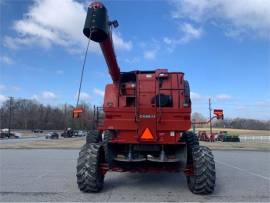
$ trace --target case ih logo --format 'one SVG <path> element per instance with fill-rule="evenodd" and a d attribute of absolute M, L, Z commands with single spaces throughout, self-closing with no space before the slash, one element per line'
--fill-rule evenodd
<path fill-rule="evenodd" d="M 147 119 L 150 118 L 148 119 L 153 118 L 157 117 L 153 114 L 140 114 L 139 117 L 141 118 L 145 118 Z"/>

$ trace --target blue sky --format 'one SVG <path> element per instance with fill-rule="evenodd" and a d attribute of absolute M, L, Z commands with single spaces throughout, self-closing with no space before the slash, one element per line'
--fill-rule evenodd
<path fill-rule="evenodd" d="M 208 115 L 208 97 L 212 99 L 213 107 L 224 109 L 226 118 L 241 117 L 263 119 L 270 119 L 270 0 L 180 0 L 178 1 L 103 1 L 107 8 L 111 19 L 117 19 L 120 25 L 113 34 L 117 58 L 122 71 L 128 71 L 136 69 L 150 70 L 158 68 L 166 68 L 172 71 L 180 71 L 185 72 L 185 77 L 190 83 L 192 93 L 193 111 Z M 18 98 L 33 98 L 45 104 L 56 105 L 66 103 L 75 104 L 84 52 L 87 42 L 82 32 L 88 1 L 62 0 L 39 0 L 35 1 L 25 0 L 0 0 L 1 14 L 0 87 L 0 103 L 6 100 L 9 95 Z M 95 104 L 102 104 L 104 86 L 111 81 L 103 58 L 98 45 L 92 42 L 87 58 L 85 74 L 82 90 L 82 100 Z"/>

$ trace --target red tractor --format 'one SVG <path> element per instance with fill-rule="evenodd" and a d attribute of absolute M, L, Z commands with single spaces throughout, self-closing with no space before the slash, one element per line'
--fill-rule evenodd
<path fill-rule="evenodd" d="M 107 10 L 103 4 L 98 2 L 92 2 L 89 7 L 83 31 L 84 35 L 91 40 L 99 43 L 108 67 L 109 73 L 112 79 L 112 83 L 106 85 L 103 107 L 96 110 L 97 130 L 93 130 L 87 135 L 86 143 L 80 151 L 77 166 L 77 181 L 79 189 L 84 192 L 97 192 L 101 191 L 103 187 L 105 174 L 109 171 L 126 172 L 160 172 L 164 171 L 169 172 L 184 172 L 187 178 L 187 183 L 190 190 L 196 194 L 209 194 L 214 191 L 215 183 L 215 164 L 213 155 L 210 149 L 199 145 L 198 139 L 194 133 L 188 131 L 191 127 L 191 105 L 189 84 L 184 78 L 184 73 L 180 72 L 170 72 L 166 69 L 160 69 L 145 71 L 138 70 L 127 72 L 121 72 L 116 59 L 113 46 L 111 29 L 118 26 L 118 21 L 108 21 Z M 97 120 L 102 113 L 103 119 L 101 122 Z"/>

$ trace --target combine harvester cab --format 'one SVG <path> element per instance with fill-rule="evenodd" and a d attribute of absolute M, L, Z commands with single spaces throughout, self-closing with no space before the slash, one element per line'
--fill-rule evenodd
<path fill-rule="evenodd" d="M 98 2 L 93 2 L 89 7 L 83 31 L 84 35 L 91 40 L 99 43 L 103 54 L 107 64 L 112 83 L 106 85 L 103 108 L 104 118 L 101 123 L 97 120 L 97 130 L 93 130 L 87 135 L 86 144 L 83 146 L 79 155 L 77 167 L 77 181 L 79 189 L 84 192 L 98 192 L 102 190 L 106 172 L 110 171 L 127 172 L 159 172 L 163 171 L 172 172 L 178 172 L 183 171 L 186 175 L 189 188 L 193 193 L 200 194 L 209 194 L 213 192 L 215 184 L 215 167 L 214 158 L 210 149 L 199 146 L 198 138 L 193 133 L 188 131 L 191 127 L 191 105 L 189 83 L 184 78 L 184 73 L 180 72 L 170 72 L 166 69 L 160 69 L 145 71 L 139 71 L 121 72 L 117 62 L 113 46 L 111 29 L 118 26 L 117 21 L 108 21 L 107 10 L 103 4 Z M 95 114 L 99 115 L 98 109 Z"/>

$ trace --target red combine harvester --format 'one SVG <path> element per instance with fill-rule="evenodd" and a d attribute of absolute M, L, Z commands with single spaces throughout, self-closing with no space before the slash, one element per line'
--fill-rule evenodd
<path fill-rule="evenodd" d="M 107 84 L 105 91 L 104 102 L 102 109 L 104 118 L 101 123 L 98 120 L 98 130 L 91 131 L 87 136 L 86 143 L 80 151 L 77 166 L 77 181 L 79 189 L 84 192 L 97 192 L 101 191 L 103 187 L 105 174 L 109 171 L 126 172 L 160 172 L 164 171 L 169 172 L 179 172 L 183 171 L 186 175 L 189 189 L 196 194 L 209 194 L 214 191 L 215 181 L 215 165 L 214 158 L 210 149 L 199 145 L 198 139 L 194 133 L 188 131 L 191 127 L 191 105 L 189 84 L 184 78 L 184 73 L 180 72 L 170 72 L 166 69 L 160 69 L 145 71 L 141 71 L 137 70 L 128 72 L 121 72 L 116 59 L 113 46 L 111 29 L 118 26 L 117 21 L 108 21 L 107 10 L 104 5 L 98 2 L 94 2 L 89 6 L 84 28 L 83 32 L 85 36 L 91 40 L 99 43 L 108 67 L 110 75 L 112 79 L 112 84 Z M 99 108 L 95 113 L 97 121 L 100 113 Z"/>

